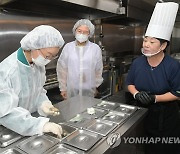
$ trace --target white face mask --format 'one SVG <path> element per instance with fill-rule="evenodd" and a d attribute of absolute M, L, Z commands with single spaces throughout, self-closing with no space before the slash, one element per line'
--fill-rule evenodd
<path fill-rule="evenodd" d="M 34 63 L 39 66 L 44 66 L 48 64 L 51 60 L 47 59 L 46 60 L 43 56 L 39 55 L 36 59 L 32 58 L 33 63 Z"/>
<path fill-rule="evenodd" d="M 144 53 L 144 49 L 142 47 L 141 50 L 142 54 L 146 56 L 147 57 L 151 57 L 157 54 L 163 50 L 161 50 L 159 49 L 157 52 L 152 54 L 153 53 Z"/>
<path fill-rule="evenodd" d="M 75 35 L 76 41 L 77 39 L 80 43 L 84 42 L 88 40 L 88 35 L 82 34 L 77 34 Z"/>

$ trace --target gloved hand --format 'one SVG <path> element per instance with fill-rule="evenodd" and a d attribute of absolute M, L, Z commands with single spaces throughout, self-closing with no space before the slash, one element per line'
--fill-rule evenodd
<path fill-rule="evenodd" d="M 66 100 L 67 98 L 67 91 L 61 91 L 61 96 L 64 97 L 62 98 Z"/>
<path fill-rule="evenodd" d="M 49 122 L 45 123 L 45 124 L 43 128 L 43 132 L 46 133 L 50 132 L 58 136 L 58 138 L 62 138 L 61 134 L 63 133 L 62 127 L 59 125 L 55 123 Z"/>
<path fill-rule="evenodd" d="M 44 102 L 43 104 L 42 102 L 41 108 L 43 112 L 47 115 L 51 115 L 56 116 L 60 114 L 59 110 L 53 106 L 53 105 L 48 102 Z"/>
<path fill-rule="evenodd" d="M 155 96 L 156 95 L 151 95 L 146 92 L 142 91 L 143 92 L 137 92 L 139 93 L 135 94 L 134 98 L 138 101 L 142 103 L 141 104 L 145 105 L 149 105 L 155 103 L 156 103 Z"/>

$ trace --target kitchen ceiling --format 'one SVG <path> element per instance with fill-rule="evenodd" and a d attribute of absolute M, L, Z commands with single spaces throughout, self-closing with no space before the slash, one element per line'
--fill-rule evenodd
<path fill-rule="evenodd" d="M 148 23 L 152 13 L 154 7 L 157 2 L 169 2 L 169 0 L 51 0 L 53 1 L 47 0 L 0 0 L 0 4 L 1 10 L 5 10 L 5 11 L 10 13 L 14 11 L 18 11 L 23 13 L 23 14 L 27 13 L 28 14 L 33 13 L 48 16 L 64 18 L 71 18 L 75 19 L 84 18 L 89 18 L 90 20 L 101 19 L 105 22 L 108 22 L 118 24 L 126 24 L 126 23 L 134 25 L 141 23 Z M 176 20 L 178 25 L 180 25 L 180 7 L 178 13 Z M 175 2 L 180 4 L 180 0 L 170 0 L 171 2 Z"/>

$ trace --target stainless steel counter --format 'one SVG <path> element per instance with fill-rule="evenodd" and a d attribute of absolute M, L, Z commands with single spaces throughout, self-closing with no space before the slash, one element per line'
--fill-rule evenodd
<path fill-rule="evenodd" d="M 62 123 L 68 120 L 69 120 L 79 113 L 85 110 L 90 107 L 102 102 L 102 100 L 93 98 L 85 97 L 75 97 L 68 100 L 63 101 L 54 105 L 55 107 L 59 108 L 61 114 L 60 115 L 55 117 L 51 116 L 50 117 L 50 121 L 58 123 Z M 137 126 L 141 123 L 142 123 L 143 119 L 144 119 L 147 112 L 147 109 L 142 108 L 138 108 L 138 110 L 131 116 L 121 125 L 115 128 L 110 134 L 114 133 L 118 133 L 122 136 L 126 136 L 127 135 Z M 82 153 L 95 154 L 101 154 L 106 152 L 110 148 L 111 148 L 109 144 L 107 142 L 107 136 L 105 136 L 96 144 L 88 151 Z M 0 153 L 10 148 L 16 147 L 15 146 L 26 138 L 24 138 L 12 144 L 5 148 L 0 148 Z"/>

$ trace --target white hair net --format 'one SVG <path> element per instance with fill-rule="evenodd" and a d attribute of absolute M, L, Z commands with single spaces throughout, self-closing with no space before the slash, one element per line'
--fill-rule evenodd
<path fill-rule="evenodd" d="M 53 27 L 48 25 L 41 25 L 34 28 L 34 29 L 24 36 L 20 42 L 21 46 L 23 50 L 29 50 L 45 48 L 52 47 L 62 47 L 64 43 L 64 41 L 59 31 Z"/>
<path fill-rule="evenodd" d="M 82 19 L 78 21 L 77 21 L 74 26 L 72 30 L 74 35 L 75 35 L 75 32 L 78 27 L 82 25 L 86 25 L 89 29 L 90 33 L 90 36 L 91 38 L 94 33 L 94 30 L 95 28 L 93 24 L 92 24 L 90 20 L 86 19 Z"/>

